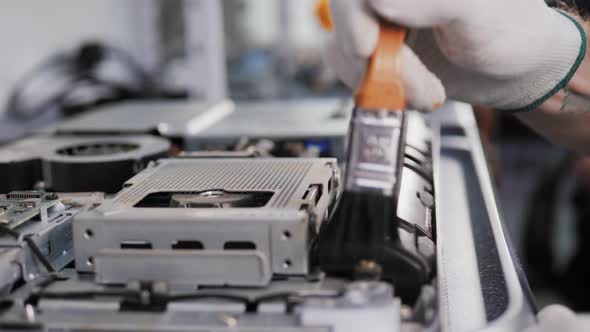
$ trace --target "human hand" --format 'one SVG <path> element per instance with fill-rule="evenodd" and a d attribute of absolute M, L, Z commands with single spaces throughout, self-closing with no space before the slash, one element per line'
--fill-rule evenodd
<path fill-rule="evenodd" d="M 433 110 L 444 101 L 446 94 L 453 98 L 472 103 L 499 109 L 529 109 L 537 106 L 566 84 L 582 59 L 585 51 L 584 36 L 572 19 L 550 8 L 542 0 L 506 0 L 486 1 L 452 0 L 331 0 L 331 10 L 335 28 L 334 35 L 327 46 L 327 59 L 343 81 L 352 88 L 356 87 L 362 78 L 367 60 L 377 45 L 379 26 L 378 17 L 411 28 L 411 36 L 400 54 L 408 106 L 425 111 Z"/>

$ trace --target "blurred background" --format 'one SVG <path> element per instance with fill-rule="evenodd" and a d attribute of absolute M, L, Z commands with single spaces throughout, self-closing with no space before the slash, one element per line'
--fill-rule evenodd
<path fill-rule="evenodd" d="M 59 0 L 53 1 L 11 0 L 0 3 L 0 60 L 0 142 L 9 142 L 34 130 L 105 104 L 141 99 L 181 99 L 214 100 L 225 97 L 238 101 L 335 97 L 346 97 L 350 94 L 323 63 L 321 46 L 327 35 L 319 25 L 314 12 L 315 0 L 125 0 Z M 590 194 L 590 161 L 547 143 L 510 116 L 502 116 L 490 110 L 477 109 L 482 132 L 482 138 L 495 179 L 504 220 L 530 279 L 531 284 L 542 303 L 557 302 L 567 304 L 580 311 L 589 311 L 590 288 L 584 282 L 590 279 L 589 262 L 590 256 L 590 228 L 588 221 Z"/>
<path fill-rule="evenodd" d="M 326 95 L 344 93 L 333 76 L 321 62 L 321 45 L 324 34 L 314 14 L 315 1 L 232 0 L 228 1 L 139 0 L 121 1 L 89 1 L 61 0 L 56 3 L 39 3 L 32 0 L 3 2 L 0 14 L 3 65 L 0 69 L 0 103 L 3 115 L 12 119 L 28 120 L 24 127 L 38 126 L 103 103 L 128 99 L 162 97 L 212 99 L 225 96 L 237 99 L 294 98 L 306 95 Z M 1 129 L 0 139 L 5 140 L 20 135 L 22 131 L 11 124 Z"/>

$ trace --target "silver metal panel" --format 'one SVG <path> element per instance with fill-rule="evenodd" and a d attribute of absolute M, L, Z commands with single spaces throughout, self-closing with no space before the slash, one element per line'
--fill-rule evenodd
<path fill-rule="evenodd" d="M 122 284 L 138 280 L 165 280 L 172 284 L 179 285 L 192 285 L 191 280 L 198 280 L 204 284 L 210 285 L 261 286 L 268 284 L 272 275 L 267 257 L 259 251 L 239 251 L 208 250 L 203 252 L 191 251 L 137 250 L 118 250 L 106 249 L 98 252 L 95 258 L 97 282 Z M 218 263 L 223 260 L 225 264 Z"/>
<path fill-rule="evenodd" d="M 258 315 L 244 314 L 234 315 L 230 312 L 218 313 L 179 311 L 156 314 L 144 312 L 124 312 L 118 313 L 111 311 L 93 311 L 83 308 L 65 312 L 61 310 L 48 310 L 43 312 L 43 318 L 46 322 L 47 331 L 56 332 L 82 331 L 87 332 L 119 331 L 132 332 L 337 332 L 328 326 L 312 327 L 305 327 L 297 323 L 296 317 L 276 317 L 264 315 Z"/>
<path fill-rule="evenodd" d="M 308 304 L 300 309 L 302 324 L 308 326 L 331 326 L 333 332 L 356 332 L 368 329 L 372 332 L 396 332 L 401 330 L 400 304 L 400 299 L 394 298 L 391 286 L 383 283 L 351 283 L 348 287 L 348 291 L 343 298 L 332 300 L 310 300 Z"/>
<path fill-rule="evenodd" d="M 393 189 L 399 177 L 398 168 L 401 145 L 402 126 L 404 122 L 403 113 L 382 111 L 366 110 L 356 108 L 351 122 L 346 175 L 345 182 L 345 190 L 355 192 L 375 191 L 389 197 L 393 196 Z"/>
<path fill-rule="evenodd" d="M 137 134 L 144 134 L 154 132 L 167 137 L 182 137 L 197 134 L 232 113 L 235 108 L 234 102 L 227 100 L 217 102 L 191 101 L 133 101 L 100 107 L 90 112 L 82 114 L 60 124 L 45 129 L 44 132 L 72 133 Z"/>
<path fill-rule="evenodd" d="M 0 324 L 7 321 L 25 324 L 37 324 L 45 330 L 58 331 L 235 331 L 347 332 L 359 331 L 359 327 L 372 331 L 400 332 L 400 302 L 394 296 L 390 285 L 379 282 L 356 282 L 350 283 L 332 279 L 322 278 L 316 281 L 309 281 L 299 278 L 290 280 L 276 281 L 266 289 L 246 288 L 216 288 L 191 291 L 187 294 L 205 293 L 230 294 L 252 299 L 281 294 L 291 294 L 300 296 L 293 311 L 287 311 L 282 297 L 260 303 L 255 312 L 248 312 L 246 306 L 238 301 L 204 298 L 169 302 L 164 311 L 129 311 L 121 307 L 121 296 L 78 297 L 70 298 L 57 296 L 41 297 L 28 316 L 22 306 L 14 306 L 0 318 Z M 64 273 L 72 279 L 52 283 L 44 290 L 49 294 L 57 294 L 97 292 L 102 289 L 86 279 L 81 279 L 67 269 Z M 132 290 L 124 286 L 108 287 L 110 291 Z M 21 292 L 17 297 L 27 297 L 28 292 Z M 178 296 L 184 293 L 171 293 Z"/>
<path fill-rule="evenodd" d="M 199 140 L 228 139 L 245 137 L 252 138 L 302 138 L 345 137 L 348 127 L 352 106 L 349 100 L 337 98 L 321 98 L 317 99 L 282 100 L 258 102 L 241 102 L 236 105 L 236 112 L 209 128 L 193 136 L 193 140 Z"/>
<path fill-rule="evenodd" d="M 444 308 L 449 310 L 449 317 L 445 316 L 448 320 L 449 331 L 475 331 L 486 326 L 485 308 L 481 296 L 479 274 L 473 240 L 469 214 L 465 206 L 464 198 L 466 194 L 464 187 L 463 174 L 461 170 L 461 165 L 453 161 L 441 157 L 439 168 L 445 170 L 445 175 L 440 177 L 436 187 L 441 188 L 437 193 L 438 201 L 436 206 L 445 206 L 437 212 L 440 234 L 437 245 L 446 255 L 439 255 L 439 262 L 444 265 L 439 267 L 438 274 L 439 279 L 445 283 L 445 287 L 441 287 L 440 297 L 445 303 Z M 464 314 L 467 309 L 470 314 Z M 460 311 L 463 315 L 459 318 Z M 451 190 L 451 194 L 445 190 Z"/>
<path fill-rule="evenodd" d="M 440 138 L 440 155 L 435 154 L 436 196 L 438 245 L 437 245 L 439 284 L 439 306 L 443 331 L 520 331 L 534 322 L 533 309 L 527 299 L 527 287 L 519 279 L 513 257 L 508 246 L 495 201 L 493 188 L 471 107 L 466 104 L 451 102 L 442 111 L 435 115 L 440 125 L 461 128 L 457 133 Z M 472 239 L 480 230 L 473 230 L 474 225 L 489 233 L 491 241 L 477 243 Z M 503 291 L 499 288 L 505 288 L 507 304 L 501 312 L 497 312 L 499 307 L 493 308 L 494 301 L 501 301 Z M 498 263 L 482 261 L 478 251 L 497 255 Z M 488 285 L 489 269 L 500 271 L 499 279 Z M 479 196 L 483 197 L 481 203 L 473 204 Z M 483 209 L 483 211 L 473 211 L 474 206 Z M 477 194 L 467 191 L 471 187 Z M 496 284 L 498 289 L 489 289 Z M 472 230 L 472 236 L 466 233 Z M 483 298 L 484 293 L 490 294 Z M 460 155 L 465 158 L 456 158 Z"/>

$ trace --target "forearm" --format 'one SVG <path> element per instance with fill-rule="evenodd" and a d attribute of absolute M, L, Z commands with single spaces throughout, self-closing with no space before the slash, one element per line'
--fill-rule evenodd
<path fill-rule="evenodd" d="M 580 96 L 572 93 L 568 97 L 567 105 L 561 110 L 564 94 L 562 90 L 545 103 L 537 110 L 524 113 L 518 113 L 516 116 L 526 124 L 555 144 L 560 145 L 584 154 L 590 153 L 590 98 Z"/>

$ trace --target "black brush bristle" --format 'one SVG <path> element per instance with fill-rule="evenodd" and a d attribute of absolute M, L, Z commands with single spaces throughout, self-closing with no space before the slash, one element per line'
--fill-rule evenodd
<path fill-rule="evenodd" d="M 381 261 L 385 243 L 397 239 L 397 233 L 392 225 L 396 217 L 395 212 L 396 208 L 394 199 L 379 193 L 344 191 L 341 196 L 337 205 L 328 222 L 321 232 L 317 250 L 318 263 L 325 272 L 337 275 L 350 275 L 353 271 L 356 264 L 362 259 Z"/>

